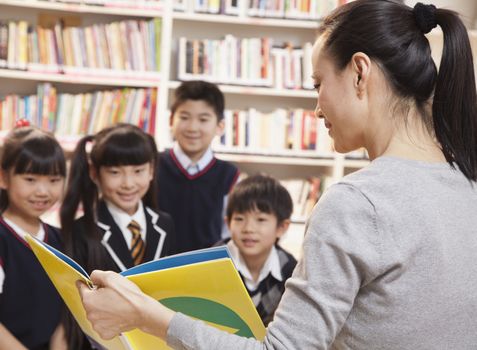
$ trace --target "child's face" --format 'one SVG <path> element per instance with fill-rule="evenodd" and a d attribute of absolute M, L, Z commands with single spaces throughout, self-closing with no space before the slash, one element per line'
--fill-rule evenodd
<path fill-rule="evenodd" d="M 139 165 L 115 166 L 108 167 L 102 166 L 99 170 L 99 174 L 95 174 L 93 170 L 91 174 L 92 179 L 96 182 L 100 189 L 103 198 L 130 215 L 132 215 L 137 211 L 139 203 L 147 192 L 149 188 L 151 180 L 153 179 L 153 167 L 151 163 L 146 163 Z"/>
<path fill-rule="evenodd" d="M 202 100 L 187 100 L 178 107 L 173 116 L 172 125 L 172 131 L 173 135 L 186 155 L 194 162 L 199 160 L 206 151 L 216 135 L 221 135 L 223 128 L 223 121 L 218 122 L 218 118 L 213 108 Z"/>
<path fill-rule="evenodd" d="M 254 210 L 243 213 L 233 213 L 229 221 L 229 229 L 231 233 L 231 237 L 245 259 L 250 258 L 266 258 L 277 239 L 285 233 L 288 226 L 287 221 L 278 225 L 277 218 L 274 214 L 262 212 L 258 210 Z"/>
<path fill-rule="evenodd" d="M 64 186 L 64 178 L 60 175 L 15 174 L 11 171 L 2 175 L 2 187 L 7 191 L 9 203 L 7 210 L 10 214 L 23 219 L 27 222 L 37 219 L 48 210 L 62 197 Z"/>

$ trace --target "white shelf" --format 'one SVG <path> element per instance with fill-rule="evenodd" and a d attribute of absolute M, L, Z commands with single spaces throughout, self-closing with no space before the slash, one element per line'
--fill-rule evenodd
<path fill-rule="evenodd" d="M 345 159 L 344 162 L 344 167 L 349 168 L 358 169 L 362 168 L 366 166 L 370 163 L 370 161 L 366 159 Z"/>
<path fill-rule="evenodd" d="M 226 153 L 219 151 L 215 152 L 217 158 L 231 162 L 246 163 L 266 164 L 291 165 L 317 167 L 333 167 L 334 163 L 334 158 L 321 158 L 318 156 L 306 158 L 296 152 L 293 157 L 279 154 L 256 154 L 248 153 L 250 154 L 242 153 Z"/>
<path fill-rule="evenodd" d="M 47 82 L 52 82 L 74 84 L 101 85 L 99 86 L 115 86 L 142 87 L 159 87 L 159 81 L 153 80 L 136 79 L 123 77 L 117 75 L 114 77 L 104 77 L 86 76 L 78 74 L 45 73 L 19 70 L 4 69 L 0 69 L 0 78 L 18 79 Z"/>
<path fill-rule="evenodd" d="M 0 5 L 5 6 L 40 9 L 55 11 L 91 14 L 117 15 L 131 17 L 146 17 L 150 18 L 157 17 L 161 17 L 163 12 L 159 9 L 155 8 L 140 8 L 134 7 L 98 6 L 76 3 L 63 3 L 46 1 L 28 0 L 1 0 Z"/>
<path fill-rule="evenodd" d="M 291 219 L 291 223 L 295 224 L 299 224 L 302 225 L 306 223 L 307 219 L 307 217 L 292 217 Z"/>
<path fill-rule="evenodd" d="M 237 94 L 254 95 L 268 96 L 283 97 L 290 97 L 303 98 L 316 99 L 317 96 L 315 91 L 311 90 L 295 90 L 279 89 L 263 87 L 241 86 L 218 84 L 220 88 L 223 93 Z M 168 85 L 170 89 L 174 89 L 178 87 L 181 82 L 177 81 L 170 81 Z"/>
<path fill-rule="evenodd" d="M 173 12 L 173 20 L 192 21 L 211 23 L 225 23 L 242 25 L 253 26 L 259 26 L 282 27 L 290 28 L 311 29 L 318 29 L 318 24 L 316 20 L 308 20 L 310 21 L 302 20 L 288 19 L 268 18 L 264 18 L 241 16 L 237 16 L 221 15 L 201 13 L 181 12 Z"/>

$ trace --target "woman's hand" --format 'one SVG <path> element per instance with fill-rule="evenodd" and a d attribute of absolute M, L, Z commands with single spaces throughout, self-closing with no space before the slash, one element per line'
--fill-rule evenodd
<path fill-rule="evenodd" d="M 165 339 L 169 323 L 175 313 L 165 307 L 157 301 L 144 294 L 134 283 L 114 272 L 94 271 L 91 275 L 91 280 L 97 288 L 91 289 L 83 283 L 79 281 L 78 286 L 81 297 L 88 319 L 91 323 L 95 331 L 105 340 L 111 339 L 123 332 L 138 328 L 144 331 Z"/>

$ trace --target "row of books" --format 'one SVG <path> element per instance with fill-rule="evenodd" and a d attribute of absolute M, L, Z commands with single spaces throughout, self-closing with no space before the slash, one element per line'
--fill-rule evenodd
<path fill-rule="evenodd" d="M 275 18 L 283 18 L 307 20 L 316 20 L 322 18 L 332 10 L 341 4 L 345 3 L 347 0 L 175 0 L 174 5 L 174 9 L 178 11 L 231 15 L 236 16 L 262 17 Z"/>
<path fill-rule="evenodd" d="M 159 77 L 161 40 L 161 18 L 156 18 L 150 21 L 140 20 L 128 20 L 103 24 L 96 24 L 84 27 L 66 26 L 61 21 L 57 21 L 51 28 L 46 26 L 35 26 L 25 21 L 16 21 L 0 22 L 0 67 L 6 67 L 12 69 L 27 69 L 33 71 L 39 71 L 73 73 L 106 74 L 112 70 L 117 74 L 118 71 L 134 71 L 136 75 L 143 72 L 145 77 L 155 79 Z M 157 72 L 156 76 L 150 72 Z"/>
<path fill-rule="evenodd" d="M 279 181 L 288 191 L 292 199 L 294 207 L 292 217 L 296 220 L 305 220 L 310 214 L 313 208 L 324 191 L 332 182 L 332 178 L 328 176 L 314 177 L 316 176 L 305 179 L 288 179 Z"/>
<path fill-rule="evenodd" d="M 152 88 L 144 89 L 137 89 L 129 88 L 99 91 L 74 95 L 65 93 L 58 94 L 56 88 L 48 83 L 38 85 L 36 95 L 23 96 L 13 95 L 6 96 L 4 100 L 0 101 L 0 130 L 6 130 L 11 129 L 17 119 L 24 118 L 32 124 L 51 131 L 60 136 L 92 134 L 106 127 L 119 122 L 124 122 L 137 125 L 150 134 L 154 134 L 156 122 L 156 112 L 157 90 Z"/>
<path fill-rule="evenodd" d="M 41 0 L 43 1 L 55 3 L 62 3 L 82 5 L 92 5 L 108 7 L 122 7 L 127 8 L 150 9 L 163 9 L 163 0 Z M 21 2 L 25 0 L 23 0 L 17 0 Z"/>
<path fill-rule="evenodd" d="M 182 36 L 179 40 L 178 61 L 178 80 L 202 79 L 212 81 L 217 83 L 297 89 L 306 88 L 313 89 L 311 59 L 312 46 L 308 43 L 301 48 L 294 48 L 289 42 L 280 47 L 273 47 L 273 38 L 238 38 L 232 35 L 225 35 L 223 40 L 208 40 L 188 39 Z"/>
<path fill-rule="evenodd" d="M 250 16 L 262 17 L 283 18 L 314 20 L 320 19 L 327 15 L 332 10 L 345 1 L 342 0 L 250 0 L 250 4 L 246 13 Z"/>
<path fill-rule="evenodd" d="M 271 49 L 271 60 L 273 72 L 273 87 L 279 89 L 313 89 L 314 85 L 312 77 L 313 73 L 312 62 L 312 43 L 305 43 L 301 48 L 295 48 L 291 43 L 287 43 L 282 47 L 275 47 Z"/>
<path fill-rule="evenodd" d="M 313 150 L 320 154 L 325 155 L 331 154 L 333 151 L 332 141 L 328 134 L 327 130 L 322 119 L 317 119 L 312 110 L 294 109 L 290 110 L 282 109 L 277 109 L 270 113 L 264 113 L 252 108 L 246 110 L 226 110 L 224 115 L 225 123 L 225 131 L 219 141 L 221 148 L 241 150 L 259 153 L 265 151 L 279 153 L 284 150 Z"/>
<path fill-rule="evenodd" d="M 174 0 L 173 6 L 174 10 L 184 12 L 206 13 L 215 14 L 221 14 L 237 16 L 240 12 L 239 5 L 240 0 Z"/>

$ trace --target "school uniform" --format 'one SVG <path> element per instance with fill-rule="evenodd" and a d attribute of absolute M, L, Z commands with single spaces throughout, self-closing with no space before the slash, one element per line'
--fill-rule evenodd
<path fill-rule="evenodd" d="M 228 194 L 237 180 L 239 172 L 235 166 L 227 162 L 215 158 L 210 147 L 197 163 L 192 163 L 176 142 L 174 148 L 159 154 L 158 171 L 158 201 L 160 209 L 169 213 L 173 218 L 176 232 L 171 241 L 171 254 L 209 247 L 222 238 L 224 211 Z"/>
<path fill-rule="evenodd" d="M 141 235 L 145 244 L 145 253 L 143 262 L 155 260 L 168 254 L 170 236 L 174 234 L 174 227 L 172 219 L 166 212 L 156 212 L 140 203 L 138 210 L 132 217 L 110 203 L 101 200 L 98 205 L 97 218 L 98 236 L 94 238 L 86 234 L 85 217 L 78 218 L 73 225 L 73 258 L 90 273 L 94 269 L 102 269 L 120 272 L 135 266 L 131 254 L 131 234 L 127 227 L 128 217 L 138 222 L 141 228 Z M 100 260 L 96 262 L 94 256 L 102 256 Z"/>
<path fill-rule="evenodd" d="M 61 298 L 28 244 L 24 238 L 26 234 L 23 230 L 7 219 L 0 217 L 0 322 L 27 348 L 33 350 L 48 350 L 49 342 L 52 335 L 59 323 L 62 304 Z M 36 237 L 57 249 L 62 250 L 62 245 L 59 231 L 51 226 L 43 223 Z"/>
<path fill-rule="evenodd" d="M 230 238 L 219 242 L 215 245 L 221 245 L 226 244 L 229 250 L 231 257 L 258 312 L 258 313 L 266 327 L 272 320 L 285 289 L 285 282 L 292 274 L 297 263 L 296 259 L 277 244 L 273 246 L 268 257 L 261 270 L 257 281 L 254 280 L 238 248 Z"/>

